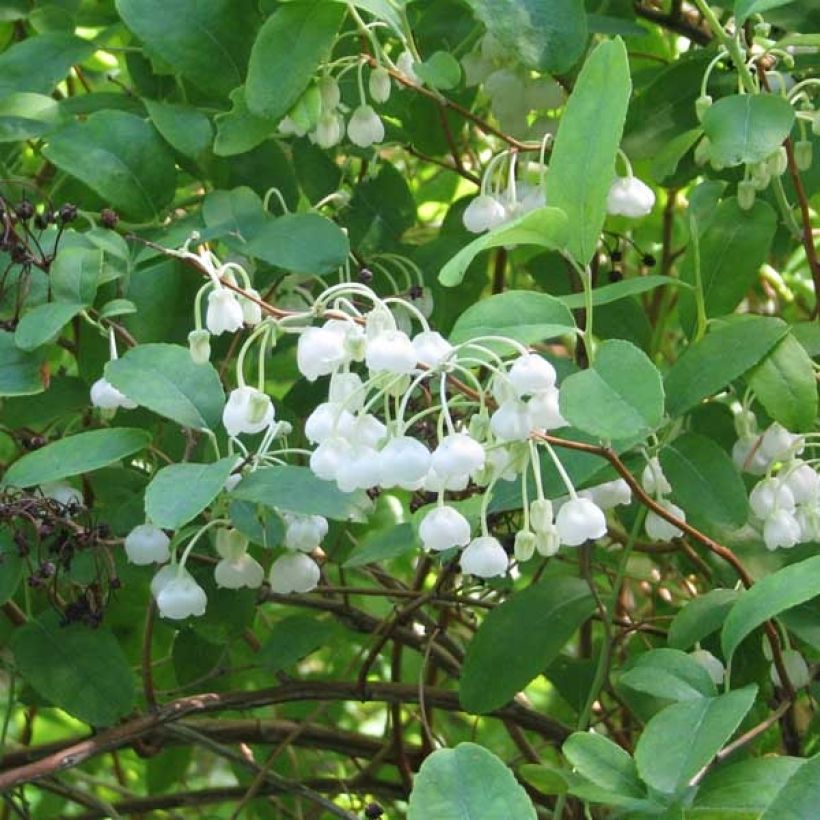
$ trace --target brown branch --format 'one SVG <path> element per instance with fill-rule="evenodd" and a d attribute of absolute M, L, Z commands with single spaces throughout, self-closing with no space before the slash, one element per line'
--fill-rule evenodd
<path fill-rule="evenodd" d="M 685 15 L 672 13 L 668 14 L 639 2 L 635 2 L 634 7 L 635 13 L 640 17 L 676 33 L 684 36 L 701 46 L 709 45 L 712 39 L 711 32 L 689 19 Z"/>

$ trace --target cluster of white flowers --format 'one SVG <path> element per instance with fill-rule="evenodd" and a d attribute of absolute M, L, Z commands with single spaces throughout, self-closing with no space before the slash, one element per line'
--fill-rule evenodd
<path fill-rule="evenodd" d="M 657 457 L 651 457 L 648 461 L 641 478 L 642 487 L 648 495 L 653 496 L 660 506 L 672 515 L 682 521 L 686 521 L 686 514 L 681 508 L 670 501 L 666 496 L 672 492 L 672 488 L 664 473 Z M 681 530 L 651 509 L 647 514 L 644 526 L 647 536 L 654 541 L 669 541 L 684 534 Z"/>
<path fill-rule="evenodd" d="M 820 541 L 820 479 L 814 461 L 810 462 L 798 458 L 805 448 L 805 437 L 789 431 L 777 422 L 773 423 L 761 433 L 757 431 L 757 420 L 751 411 L 743 410 L 735 417 L 735 425 L 739 436 L 732 453 L 735 464 L 744 472 L 763 477 L 751 490 L 749 500 L 753 522 L 761 531 L 764 543 L 769 550 L 792 547 L 799 544 Z"/>

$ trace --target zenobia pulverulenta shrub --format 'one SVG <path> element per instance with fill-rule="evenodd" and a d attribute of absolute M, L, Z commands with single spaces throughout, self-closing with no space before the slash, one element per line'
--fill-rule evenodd
<path fill-rule="evenodd" d="M 815 712 L 820 584 L 820 437 L 818 433 L 820 29 L 812 4 L 763 0 L 613 3 L 547 0 L 215 0 L 207 4 L 80 0 L 7 4 L 0 17 L 0 603 L 4 702 L 0 788 L 7 817 L 195 816 L 424 818 L 817 817 L 820 763 Z"/>

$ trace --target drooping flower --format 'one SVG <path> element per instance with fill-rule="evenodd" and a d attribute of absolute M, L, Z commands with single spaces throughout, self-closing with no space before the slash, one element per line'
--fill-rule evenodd
<path fill-rule="evenodd" d="M 241 329 L 244 322 L 244 315 L 242 307 L 236 294 L 219 284 L 208 293 L 208 305 L 206 313 L 206 326 L 211 335 L 220 335 L 225 332 L 232 333 Z"/>
<path fill-rule="evenodd" d="M 274 408 L 269 396 L 255 388 L 246 385 L 235 389 L 230 393 L 226 404 L 223 410 L 223 424 L 230 436 L 236 436 L 243 433 L 248 434 L 255 434 L 267 429 L 274 419 Z"/>
<path fill-rule="evenodd" d="M 398 436 L 390 439 L 379 453 L 379 465 L 380 483 L 383 488 L 389 488 L 398 486 L 407 489 L 416 489 L 423 481 L 431 465 L 431 454 L 425 445 L 416 439 L 408 436 Z"/>
<path fill-rule="evenodd" d="M 384 125 L 380 117 L 370 105 L 362 104 L 354 110 L 348 123 L 347 130 L 348 136 L 353 143 L 362 148 L 367 148 L 374 144 L 380 143 L 384 140 L 385 132 Z"/>
<path fill-rule="evenodd" d="M 372 71 L 369 78 L 369 89 L 370 95 L 375 102 L 382 103 L 387 102 L 390 96 L 392 83 L 388 71 L 383 67 L 379 66 Z"/>
<path fill-rule="evenodd" d="M 655 541 L 669 541 L 683 535 L 683 531 L 667 520 L 655 512 L 651 510 L 647 514 L 644 527 L 648 537 Z M 667 512 L 679 519 L 685 521 L 686 517 L 685 513 L 680 507 L 665 499 L 659 501 L 659 503 Z"/>
<path fill-rule="evenodd" d="M 280 557 L 272 564 L 269 574 L 269 582 L 273 592 L 281 594 L 297 593 L 301 594 L 309 592 L 318 585 L 321 575 L 319 567 L 315 561 L 304 552 L 291 552 Z"/>
<path fill-rule="evenodd" d="M 464 547 L 470 540 L 470 524 L 462 514 L 452 507 L 444 506 L 437 506 L 425 515 L 419 526 L 419 535 L 425 550 L 440 551 L 456 547 Z"/>
<path fill-rule="evenodd" d="M 155 593 L 157 606 L 161 616 L 173 620 L 180 620 L 192 616 L 200 616 L 205 613 L 207 602 L 207 596 L 204 590 L 187 570 L 181 567 L 168 566 L 161 570 L 154 579 L 156 583 L 162 574 L 162 582 L 156 584 L 159 590 Z M 173 571 L 163 575 L 165 569 Z"/>
<path fill-rule="evenodd" d="M 463 224 L 468 231 L 478 234 L 496 227 L 504 223 L 508 218 L 507 212 L 503 204 L 493 196 L 488 194 L 481 194 L 470 202 L 462 216 Z"/>
<path fill-rule="evenodd" d="M 614 215 L 621 215 L 633 218 L 643 217 L 650 213 L 655 203 L 655 194 L 651 188 L 633 175 L 616 179 L 611 185 L 607 199 L 607 212 Z"/>
<path fill-rule="evenodd" d="M 459 560 L 462 572 L 484 578 L 496 577 L 505 575 L 508 567 L 509 561 L 507 554 L 498 539 L 490 536 L 481 536 L 472 540 L 462 553 Z"/>
<path fill-rule="evenodd" d="M 283 516 L 285 527 L 284 546 L 292 551 L 311 552 L 319 546 L 323 538 L 327 535 L 329 528 L 328 522 L 323 516 L 315 515 L 300 515 L 284 512 Z"/>
<path fill-rule="evenodd" d="M 587 541 L 603 537 L 607 531 L 606 519 L 602 510 L 589 499 L 579 497 L 569 500 L 563 504 L 557 513 L 555 525 L 560 539 L 560 543 L 569 546 L 579 546 Z"/>
<path fill-rule="evenodd" d="M 108 410 L 115 410 L 121 407 L 127 409 L 135 409 L 138 405 L 129 399 L 106 379 L 103 377 L 94 382 L 90 391 L 90 397 L 92 405 L 101 409 Z"/>
<path fill-rule="evenodd" d="M 166 563 L 170 558 L 169 544 L 171 539 L 159 528 L 149 523 L 145 523 L 134 527 L 125 538 L 124 545 L 127 558 L 132 563 L 138 565 L 145 565 L 153 563 Z"/>

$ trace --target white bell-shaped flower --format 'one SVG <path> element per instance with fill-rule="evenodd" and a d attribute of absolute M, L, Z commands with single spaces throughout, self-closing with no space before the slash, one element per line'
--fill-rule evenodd
<path fill-rule="evenodd" d="M 577 495 L 590 499 L 603 510 L 608 510 L 617 506 L 630 504 L 632 500 L 632 493 L 631 489 L 624 479 L 618 479 L 603 483 L 583 490 Z"/>
<path fill-rule="evenodd" d="M 666 542 L 683 535 L 683 531 L 653 511 L 651 509 L 647 514 L 644 527 L 648 537 L 654 541 Z M 659 503 L 667 512 L 679 519 L 685 521 L 686 519 L 685 512 L 678 506 L 667 500 L 661 500 Z"/>
<path fill-rule="evenodd" d="M 347 133 L 350 140 L 356 145 L 362 148 L 367 148 L 374 144 L 383 142 L 385 135 L 384 124 L 379 116 L 371 106 L 362 104 L 353 111 L 347 126 Z"/>
<path fill-rule="evenodd" d="M 218 587 L 230 589 L 239 589 L 244 588 L 257 589 L 262 585 L 264 578 L 264 569 L 253 557 L 245 553 L 234 558 L 223 558 L 217 564 L 214 571 L 214 578 Z"/>
<path fill-rule="evenodd" d="M 169 566 L 164 569 L 174 570 L 173 574 L 169 573 L 163 578 L 163 582 L 156 596 L 156 601 L 159 613 L 162 617 L 174 620 L 181 620 L 191 616 L 200 616 L 205 613 L 207 602 L 206 593 L 189 572 L 182 567 Z M 155 582 L 162 571 L 154 578 Z"/>
<path fill-rule="evenodd" d="M 272 591 L 279 594 L 306 593 L 316 588 L 320 579 L 320 569 L 316 562 L 306 554 L 301 552 L 293 552 L 280 557 L 272 564 L 269 575 L 269 581 Z"/>
<path fill-rule="evenodd" d="M 356 490 L 365 490 L 380 484 L 381 475 L 379 463 L 379 453 L 375 448 L 358 444 L 353 444 L 349 458 L 342 462 L 336 474 L 336 483 L 341 492 L 352 492 Z"/>
<path fill-rule="evenodd" d="M 664 473 L 657 457 L 651 457 L 643 471 L 641 478 L 641 484 L 646 493 L 653 496 L 661 496 L 669 494 L 672 490 L 672 488 Z"/>
<path fill-rule="evenodd" d="M 655 203 L 655 195 L 652 189 L 639 179 L 633 176 L 628 176 L 615 179 L 611 186 L 607 198 L 607 210 L 609 214 L 626 216 L 633 218 L 643 217 L 650 213 Z"/>
<path fill-rule="evenodd" d="M 460 565 L 463 573 L 477 576 L 483 578 L 488 578 L 505 575 L 508 567 L 509 561 L 507 554 L 497 538 L 489 536 L 481 536 L 472 540 L 462 553 L 459 560 Z"/>
<path fill-rule="evenodd" d="M 764 432 L 760 446 L 761 453 L 768 458 L 770 463 L 776 461 L 784 461 L 802 449 L 802 437 L 787 430 L 776 421 Z"/>
<path fill-rule="evenodd" d="M 350 457 L 352 446 L 346 439 L 335 435 L 324 440 L 312 453 L 309 460 L 310 469 L 318 478 L 329 481 L 334 481 L 343 462 Z"/>
<path fill-rule="evenodd" d="M 518 462 L 508 447 L 494 447 L 486 452 L 485 464 L 478 470 L 470 474 L 477 485 L 486 486 L 493 480 L 513 481 L 520 472 Z"/>
<path fill-rule="evenodd" d="M 531 420 L 533 428 L 539 430 L 552 430 L 567 426 L 568 422 L 563 417 L 560 412 L 559 401 L 559 390 L 556 386 L 548 389 L 536 391 L 527 402 L 527 407 Z"/>
<path fill-rule="evenodd" d="M 435 331 L 425 331 L 416 335 L 412 341 L 416 357 L 419 363 L 429 368 L 433 369 L 438 367 L 450 358 L 454 349 L 452 345 L 439 333 Z"/>
<path fill-rule="evenodd" d="M 764 475 L 768 469 L 771 460 L 765 456 L 760 449 L 761 439 L 758 435 L 750 434 L 740 437 L 733 446 L 732 453 L 732 460 L 738 469 L 753 475 Z"/>
<path fill-rule="evenodd" d="M 497 227 L 505 222 L 508 217 L 507 211 L 503 204 L 493 196 L 488 194 L 481 194 L 471 201 L 462 214 L 462 220 L 465 228 L 472 233 L 478 234 Z"/>
<path fill-rule="evenodd" d="M 369 78 L 369 90 L 371 98 L 378 103 L 386 103 L 390 96 L 392 83 L 391 78 L 387 70 L 383 67 L 379 66 L 372 71 Z"/>
<path fill-rule="evenodd" d="M 315 142 L 320 148 L 327 149 L 331 148 L 339 144 L 344 134 L 344 120 L 335 112 L 323 113 L 320 117 L 312 136 Z"/>
<path fill-rule="evenodd" d="M 461 432 L 455 432 L 442 438 L 432 456 L 431 466 L 442 477 L 449 477 L 470 475 L 482 469 L 486 461 L 486 453 L 483 446 L 468 434 Z"/>
<path fill-rule="evenodd" d="M 815 503 L 820 496 L 820 477 L 810 465 L 803 462 L 796 462 L 788 467 L 784 480 L 785 484 L 791 492 L 796 503 L 800 504 L 807 503 Z"/>
<path fill-rule="evenodd" d="M 246 385 L 235 389 L 230 393 L 224 409 L 222 418 L 224 427 L 230 436 L 237 436 L 241 434 L 255 434 L 267 429 L 274 419 L 274 408 L 269 396 L 255 388 Z"/>
<path fill-rule="evenodd" d="M 767 549 L 772 550 L 779 548 L 791 548 L 802 541 L 802 529 L 800 523 L 794 515 L 785 509 L 777 509 L 765 521 L 763 529 L 763 539 Z"/>
<path fill-rule="evenodd" d="M 208 295 L 208 304 L 206 314 L 206 326 L 211 335 L 220 335 L 225 332 L 232 333 L 241 329 L 244 322 L 244 316 L 243 309 L 236 294 L 220 285 L 213 288 Z"/>
<path fill-rule="evenodd" d="M 454 492 L 460 492 L 466 489 L 470 480 L 470 476 L 466 475 L 447 477 L 440 476 L 432 467 L 428 472 L 424 480 L 422 487 L 424 491 L 437 494 L 445 491 Z"/>
<path fill-rule="evenodd" d="M 150 590 L 153 598 L 156 599 L 164 587 L 177 576 L 179 568 L 177 564 L 166 564 L 157 571 L 150 582 Z"/>
<path fill-rule="evenodd" d="M 783 664 L 787 675 L 793 687 L 798 690 L 806 687 L 812 682 L 812 677 L 808 666 L 804 658 L 797 650 L 791 649 L 783 649 L 782 654 Z M 773 684 L 779 687 L 783 685 L 776 667 L 773 663 L 770 669 L 770 678 Z"/>
<path fill-rule="evenodd" d="M 587 541 L 603 537 L 607 531 L 606 519 L 602 510 L 587 498 L 572 498 L 562 505 L 557 514 L 555 524 L 561 544 L 568 546 L 579 546 Z"/>
<path fill-rule="evenodd" d="M 310 553 L 319 546 L 322 540 L 327 534 L 329 530 L 328 522 L 324 517 L 317 515 L 300 515 L 288 513 L 283 513 L 283 518 L 285 525 L 284 545 L 287 549 Z"/>
<path fill-rule="evenodd" d="M 419 525 L 419 533 L 424 549 L 430 551 L 441 551 L 456 547 L 464 547 L 470 540 L 470 525 L 466 518 L 454 508 L 446 506 L 438 506 L 426 514 Z"/>
<path fill-rule="evenodd" d="M 383 488 L 400 487 L 407 489 L 415 489 L 422 484 L 431 465 L 431 453 L 423 443 L 409 436 L 392 437 L 379 453 L 379 465 L 380 483 Z"/>
<path fill-rule="evenodd" d="M 722 684 L 725 676 L 725 668 L 721 661 L 710 652 L 702 649 L 697 649 L 690 652 L 689 656 L 705 669 L 709 676 L 716 685 Z"/>
<path fill-rule="evenodd" d="M 376 448 L 381 445 L 387 434 L 387 427 L 375 416 L 368 413 L 363 414 L 359 413 L 355 418 L 355 422 L 350 435 L 351 442 L 364 447 L 372 448 Z"/>
<path fill-rule="evenodd" d="M 398 330 L 383 332 L 366 342 L 365 362 L 370 371 L 376 373 L 385 372 L 400 375 L 413 373 L 417 364 L 417 359 L 414 347 L 408 335 Z"/>
<path fill-rule="evenodd" d="M 244 323 L 250 327 L 254 327 L 262 321 L 262 309 L 260 304 L 261 296 L 259 292 L 252 288 L 248 288 L 245 292 L 250 298 L 240 295 L 238 296 L 242 310 Z"/>
<path fill-rule="evenodd" d="M 211 352 L 210 341 L 210 333 L 204 329 L 191 331 L 188 336 L 189 351 L 192 359 L 195 364 L 206 364 L 210 359 Z"/>
<path fill-rule="evenodd" d="M 339 403 L 326 402 L 317 406 L 306 419 L 304 427 L 305 436 L 312 444 L 320 444 L 332 436 L 347 438 L 352 435 L 355 425 L 355 417 Z"/>
<path fill-rule="evenodd" d="M 128 398 L 103 377 L 94 382 L 90 391 L 90 397 L 92 405 L 101 409 L 110 410 L 114 410 L 121 407 L 127 409 L 133 409 L 137 407 L 137 404 Z"/>
<path fill-rule="evenodd" d="M 511 400 L 501 404 L 491 417 L 490 422 L 490 428 L 495 436 L 502 441 L 523 441 L 528 438 L 533 426 L 526 402 L 518 400 Z"/>
<path fill-rule="evenodd" d="M 355 413 L 363 407 L 366 395 L 363 383 L 359 375 L 355 373 L 337 371 L 331 377 L 328 393 L 328 402 L 342 404 L 346 410 Z"/>
<path fill-rule="evenodd" d="M 788 485 L 777 478 L 769 478 L 761 481 L 754 487 L 749 496 L 749 503 L 752 510 L 759 519 L 766 520 L 776 509 L 782 509 L 792 513 L 795 508 L 795 498 Z"/>
<path fill-rule="evenodd" d="M 538 354 L 530 353 L 519 356 L 513 363 L 508 372 L 508 378 L 519 398 L 524 398 L 535 394 L 540 391 L 547 390 L 555 386 L 557 376 L 554 368 L 548 361 Z"/>
<path fill-rule="evenodd" d="M 132 563 L 138 565 L 145 565 L 153 563 L 165 564 L 170 558 L 170 539 L 161 529 L 149 523 L 145 523 L 134 527 L 125 538 L 124 545 L 127 558 Z"/>
<path fill-rule="evenodd" d="M 297 366 L 300 372 L 311 382 L 322 376 L 331 374 L 349 360 L 348 354 L 345 347 L 345 329 L 343 324 L 327 322 L 324 327 L 309 327 L 302 332 L 297 343 Z"/>

